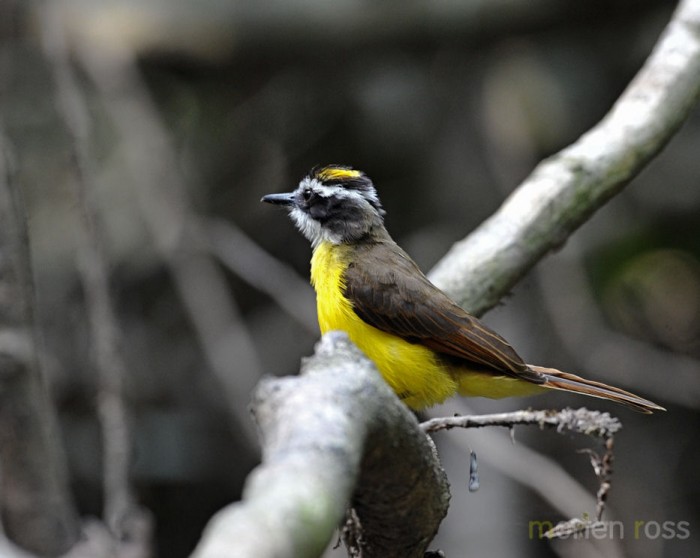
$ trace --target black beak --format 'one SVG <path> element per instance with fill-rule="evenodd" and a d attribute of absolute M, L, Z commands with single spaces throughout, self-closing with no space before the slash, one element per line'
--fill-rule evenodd
<path fill-rule="evenodd" d="M 294 193 L 278 193 L 276 194 L 269 194 L 262 197 L 261 201 L 272 204 L 286 206 L 295 204 L 295 198 Z"/>

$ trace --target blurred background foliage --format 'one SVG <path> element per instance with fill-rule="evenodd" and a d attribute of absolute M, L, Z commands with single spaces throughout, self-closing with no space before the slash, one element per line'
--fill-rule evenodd
<path fill-rule="evenodd" d="M 70 44 L 85 49 L 125 49 L 134 55 L 150 115 L 166 131 L 165 147 L 142 133 L 140 121 L 116 122 L 108 100 L 86 70 L 80 74 L 91 117 L 90 148 L 113 293 L 123 331 L 122 349 L 129 366 L 126 391 L 135 435 L 134 478 L 141 501 L 155 516 L 158 556 L 188 556 L 210 514 L 239 496 L 245 476 L 258 458 L 244 406 L 259 374 L 294 374 L 316 339 L 311 288 L 305 285 L 310 249 L 283 214 L 259 203 L 262 194 L 291 190 L 312 164 L 333 162 L 354 165 L 372 176 L 388 211 L 387 224 L 394 237 L 427 270 L 458 240 L 491 214 L 538 162 L 576 139 L 603 116 L 648 55 L 676 4 L 665 0 L 408 2 L 201 0 L 57 0 Z M 615 412 L 626 426 L 617 443 L 617 470 L 610 498 L 613 514 L 628 530 L 607 554 L 645 557 L 698 555 L 700 442 L 697 426 L 700 392 L 700 114 L 696 113 L 661 155 L 617 198 L 592 218 L 558 253 L 544 260 L 486 320 L 509 338 L 527 360 L 585 373 L 644 394 L 670 409 L 666 414 L 646 418 L 602 403 L 555 396 L 527 401 L 468 401 L 472 411 L 513 410 L 524 406 L 585 405 Z M 6 0 L 0 4 L 2 125 L 13 146 L 17 172 L 27 203 L 40 323 L 78 501 L 84 514 L 100 513 L 99 434 L 83 293 L 76 267 L 76 203 L 72 191 L 71 139 L 56 107 L 55 87 L 41 44 L 37 3 Z M 466 493 L 468 460 L 443 435 L 439 439 L 454 491 L 452 509 L 435 544 L 451 556 L 595 556 L 598 551 L 584 541 L 542 542 L 528 538 L 528 521 L 561 519 L 543 500 L 489 464 L 480 447 L 480 433 L 452 433 L 467 438 L 482 459 L 480 492 Z M 226 394 L 205 352 L 194 309 L 184 303 L 152 231 L 161 218 L 138 202 L 141 180 L 158 182 L 166 206 L 175 195 L 206 230 L 216 271 L 224 276 L 232 312 L 241 322 L 219 342 L 244 343 L 255 357 L 222 363 L 241 396 L 233 420 Z M 551 456 L 594 492 L 597 487 L 585 457 L 576 454 L 580 440 L 519 431 L 518 439 Z M 636 521 L 689 521 L 691 538 L 632 536 Z M 286 309 L 259 288 L 261 281 L 299 303 Z M 150 166 L 165 148 L 170 155 L 168 173 L 154 174 Z M 435 413 L 464 412 L 463 401 L 449 401 Z M 174 172 L 183 188 L 170 184 Z"/>

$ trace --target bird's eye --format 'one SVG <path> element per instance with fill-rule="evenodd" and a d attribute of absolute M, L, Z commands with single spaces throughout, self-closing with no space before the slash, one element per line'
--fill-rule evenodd
<path fill-rule="evenodd" d="M 309 202 L 313 197 L 314 193 L 311 189 L 306 189 L 302 191 L 302 197 L 305 202 Z"/>

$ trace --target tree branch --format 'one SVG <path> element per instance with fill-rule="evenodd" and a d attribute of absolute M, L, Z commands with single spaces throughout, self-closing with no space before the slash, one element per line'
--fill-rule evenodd
<path fill-rule="evenodd" d="M 364 557 L 417 557 L 422 555 L 447 510 L 448 499 L 447 482 L 431 442 L 419 429 L 415 418 L 385 384 L 370 361 L 341 332 L 331 332 L 323 337 L 317 347 L 315 356 L 303 361 L 302 376 L 263 380 L 253 399 L 253 412 L 263 440 L 263 462 L 249 477 L 244 490 L 243 500 L 220 511 L 209 524 L 193 558 L 221 558 L 231 556 L 281 557 L 312 556 L 320 554 L 339 525 L 351 500 L 363 529 L 361 548 Z"/>
<path fill-rule="evenodd" d="M 431 279 L 461 301 L 464 306 L 479 315 L 492 306 L 546 253 L 560 246 L 566 238 L 641 170 L 672 136 L 689 113 L 700 92 L 700 3 L 683 0 L 649 60 L 604 120 L 574 144 L 538 166 L 533 173 L 492 218 L 465 240 L 457 244 L 434 270 Z M 290 492 L 284 473 L 275 474 L 277 460 L 292 460 L 298 453 L 287 450 L 278 430 L 284 422 L 276 418 L 267 423 L 263 418 L 273 409 L 288 404 L 290 399 L 299 396 L 294 418 L 282 430 L 287 438 L 299 437 L 307 446 L 319 437 L 316 422 L 304 419 L 314 413 L 295 383 L 304 379 L 277 380 L 263 385 L 256 400 L 258 418 L 268 445 L 272 436 L 274 450 L 266 448 L 266 460 L 250 479 L 243 502 L 226 509 L 213 521 L 194 558 L 215 558 L 225 556 L 253 537 L 249 550 L 263 556 L 279 552 L 283 557 L 299 549 L 320 548 L 320 539 L 309 540 L 315 529 L 297 529 L 283 507 L 269 505 Z M 607 415 L 566 410 L 558 415 L 544 412 L 521 412 L 510 416 L 441 418 L 424 428 L 447 428 L 459 424 L 472 426 L 524 424 L 549 425 L 603 437 L 606 441 L 606 455 L 594 463 L 601 483 L 596 514 L 600 520 L 609 485 L 613 433 L 619 428 L 619 423 Z M 360 525 L 374 529 L 373 536 L 388 531 L 381 522 L 394 514 L 395 508 L 378 506 L 364 516 L 372 519 Z M 341 486 L 344 495 L 356 477 L 336 462 L 322 470 L 346 470 Z M 313 499 L 324 503 L 323 512 L 333 511 L 333 523 L 338 522 L 339 503 L 317 495 Z M 357 464 L 355 456 L 336 449 L 330 456 L 336 460 L 345 455 L 353 472 Z M 334 405 L 348 405 L 357 399 L 357 391 L 338 397 Z M 295 492 L 285 502 L 294 501 L 294 510 L 306 509 L 305 500 Z M 379 448 L 405 459 L 406 454 L 386 442 Z M 364 495 L 373 495 L 374 486 L 367 486 L 362 477 L 357 485 Z M 294 476 L 303 487 L 308 470 L 295 471 Z M 314 385 L 315 392 L 325 394 L 332 386 Z M 255 538 L 259 525 L 266 525 L 266 536 Z M 327 479 L 311 474 L 313 481 L 327 486 Z M 386 471 L 395 471 L 385 463 L 380 469 L 387 483 Z M 384 557 L 401 547 L 387 546 Z M 362 404 L 370 405 L 372 397 L 362 397 Z M 355 425 L 363 435 L 364 425 Z M 299 522 L 300 513 L 290 515 Z M 356 505 L 357 512 L 364 511 L 362 505 Z M 314 408 L 321 398 L 314 397 Z M 351 376 L 348 369 L 341 377 Z"/>
<path fill-rule="evenodd" d="M 477 428 L 489 426 L 501 426 L 511 428 L 517 425 L 532 425 L 555 428 L 559 433 L 564 430 L 601 438 L 607 438 L 617 432 L 622 426 L 618 419 L 604 412 L 592 411 L 584 408 L 574 409 L 566 408 L 560 411 L 542 410 L 522 410 L 513 412 L 484 415 L 441 417 L 430 419 L 420 424 L 421 429 L 426 433 L 430 433 L 453 428 Z"/>
<path fill-rule="evenodd" d="M 604 452 L 602 457 L 592 450 L 584 450 L 589 456 L 595 473 L 600 482 L 596 497 L 596 510 L 595 521 L 586 517 L 582 519 L 576 518 L 559 524 L 544 534 L 549 538 L 562 537 L 594 528 L 597 523 L 601 521 L 611 484 L 614 436 L 623 426 L 618 419 L 606 413 L 583 408 L 575 409 L 566 408 L 560 411 L 546 410 L 522 410 L 513 412 L 484 415 L 476 415 L 433 418 L 420 424 L 421 429 L 427 433 L 456 428 L 479 428 L 491 426 L 500 426 L 510 428 L 512 434 L 514 426 L 523 425 L 532 425 L 553 428 L 559 433 L 572 432 L 604 440 Z"/>
<path fill-rule="evenodd" d="M 465 239 L 455 244 L 430 273 L 430 279 L 472 313 L 480 315 L 493 306 L 547 253 L 560 247 L 570 235 L 598 209 L 621 190 L 666 144 L 685 120 L 700 96 L 700 1 L 682 0 L 673 17 L 646 63 L 604 119 L 576 142 L 538 165 L 533 172 L 504 203 L 498 211 Z"/>
<path fill-rule="evenodd" d="M 0 267 L 0 454 L 1 472 L 0 507 L 4 527 L 8 537 L 22 547 L 45 556 L 56 556 L 74 544 L 79 536 L 78 519 L 69 494 L 65 460 L 59 444 L 56 421 L 46 382 L 39 365 L 37 337 L 35 331 L 33 298 L 34 294 L 24 209 L 21 194 L 11 172 L 7 147 L 0 129 Z"/>

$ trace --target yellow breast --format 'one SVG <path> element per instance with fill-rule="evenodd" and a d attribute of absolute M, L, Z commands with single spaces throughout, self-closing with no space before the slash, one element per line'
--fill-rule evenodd
<path fill-rule="evenodd" d="M 322 333 L 332 330 L 341 330 L 346 332 L 350 338 L 376 365 L 383 377 L 396 393 L 412 408 L 419 409 L 441 402 L 457 391 L 457 381 L 430 349 L 418 344 L 411 344 L 398 337 L 382 331 L 368 324 L 356 315 L 350 302 L 344 295 L 344 272 L 353 255 L 353 247 L 349 245 L 334 245 L 330 243 L 322 243 L 315 248 L 311 263 L 311 280 L 317 294 L 317 309 L 320 328 Z"/>

